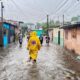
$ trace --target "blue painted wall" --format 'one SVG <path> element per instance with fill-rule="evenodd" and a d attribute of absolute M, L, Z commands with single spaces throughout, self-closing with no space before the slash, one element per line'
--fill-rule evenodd
<path fill-rule="evenodd" d="M 3 43 L 4 47 L 7 47 L 8 45 L 8 38 L 5 34 L 3 37 Z"/>
<path fill-rule="evenodd" d="M 3 26 L 5 29 L 9 29 L 10 27 L 10 25 L 5 23 L 4 22 Z"/>
<path fill-rule="evenodd" d="M 7 32 L 4 36 L 3 34 L 3 43 L 4 47 L 7 47 L 9 42 L 9 32 L 10 25 L 5 23 L 4 22 L 3 26 L 8 32 L 8 34 Z"/>
<path fill-rule="evenodd" d="M 38 36 L 40 36 L 43 32 L 43 30 L 33 30 L 36 31 Z"/>

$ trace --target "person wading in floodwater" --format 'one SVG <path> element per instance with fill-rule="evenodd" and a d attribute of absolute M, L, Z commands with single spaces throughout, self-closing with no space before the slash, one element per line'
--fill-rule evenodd
<path fill-rule="evenodd" d="M 19 46 L 22 47 L 23 37 L 21 31 L 19 34 Z"/>
<path fill-rule="evenodd" d="M 40 40 L 41 46 L 43 43 L 43 38 L 42 33 L 39 38 Z"/>
<path fill-rule="evenodd" d="M 27 36 L 27 40 L 28 42 L 30 38 L 30 34 L 28 34 Z"/>
<path fill-rule="evenodd" d="M 36 33 L 37 32 L 31 32 L 30 34 L 30 38 L 28 42 L 27 48 L 29 51 L 29 61 L 33 60 L 31 61 L 36 62 L 38 54 L 38 52 L 40 49 L 41 48 L 40 41 Z"/>
<path fill-rule="evenodd" d="M 50 38 L 48 34 L 46 37 L 46 42 L 47 46 L 49 46 Z"/>

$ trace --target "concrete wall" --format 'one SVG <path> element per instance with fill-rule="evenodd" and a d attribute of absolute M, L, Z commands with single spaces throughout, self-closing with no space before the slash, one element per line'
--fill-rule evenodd
<path fill-rule="evenodd" d="M 53 42 L 56 44 L 58 44 L 58 31 L 60 31 L 60 46 L 63 46 L 64 40 L 63 36 L 64 37 L 63 33 L 63 29 L 55 28 L 53 30 Z"/>
<path fill-rule="evenodd" d="M 76 53 L 80 54 L 80 28 L 77 28 L 77 29 L 76 33 L 77 31 L 76 38 L 73 38 L 72 35 L 72 29 L 68 30 L 68 38 L 67 40 L 65 37 L 67 34 L 66 35 L 66 30 L 64 30 L 64 46 L 68 49 L 70 50 L 74 50 Z"/>
<path fill-rule="evenodd" d="M 51 30 L 49 31 L 50 41 L 53 41 L 53 30 Z"/>

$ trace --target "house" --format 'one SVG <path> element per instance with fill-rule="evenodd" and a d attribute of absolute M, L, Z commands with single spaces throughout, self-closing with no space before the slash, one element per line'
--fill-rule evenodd
<path fill-rule="evenodd" d="M 57 27 L 53 28 L 53 43 L 58 44 L 63 47 L 64 41 L 64 34 L 63 36 L 64 32 L 62 28 L 61 30 L 60 27 Z"/>
<path fill-rule="evenodd" d="M 36 32 L 38 37 L 43 34 L 43 30 L 31 30 Z"/>
<path fill-rule="evenodd" d="M 49 28 L 48 30 L 50 39 L 51 42 L 53 42 L 53 28 Z"/>
<path fill-rule="evenodd" d="M 74 24 L 63 26 L 64 32 L 64 47 L 67 48 L 67 49 L 79 54 L 80 54 L 80 23 L 75 23 L 77 24 Z"/>
<path fill-rule="evenodd" d="M 11 43 L 15 41 L 15 30 L 16 30 L 17 26 L 14 25 L 6 22 L 3 22 L 3 31 L 0 29 L 1 31 L 0 32 L 1 34 L 0 34 L 0 46 L 7 47 L 9 43 Z M 2 24 L 1 22 L 0 24 Z M 1 27 L 2 25 L 0 25 Z"/>
<path fill-rule="evenodd" d="M 0 47 L 4 46 L 3 45 L 2 42 L 3 44 L 3 40 L 2 37 L 3 39 L 2 34 L 2 26 L 1 28 L 2 24 L 1 22 L 0 24 Z"/>
<path fill-rule="evenodd" d="M 36 28 L 35 24 L 31 23 L 26 23 L 25 25 L 29 28 L 27 29 L 35 30 Z"/>

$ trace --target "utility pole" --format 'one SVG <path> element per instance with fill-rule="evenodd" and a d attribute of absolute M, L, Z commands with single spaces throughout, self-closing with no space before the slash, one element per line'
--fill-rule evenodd
<path fill-rule="evenodd" d="M 1 2 L 1 20 L 3 24 L 3 11 L 4 5 L 3 7 L 3 2 Z"/>
<path fill-rule="evenodd" d="M 58 17 L 58 22 L 59 20 L 59 15 Z"/>
<path fill-rule="evenodd" d="M 1 44 L 0 45 L 3 46 L 3 11 L 4 5 L 3 7 L 3 2 L 1 0 L 1 29 L 0 27 L 1 31 Z"/>
<path fill-rule="evenodd" d="M 64 14 L 63 16 L 63 27 L 64 25 Z"/>
<path fill-rule="evenodd" d="M 47 35 L 49 35 L 48 31 L 49 29 L 49 15 L 47 15 Z"/>
<path fill-rule="evenodd" d="M 65 41 L 64 38 L 65 38 L 64 33 L 64 29 L 63 31 L 63 47 L 65 42 L 64 41 Z M 64 14 L 63 16 L 63 27 L 64 25 Z"/>

